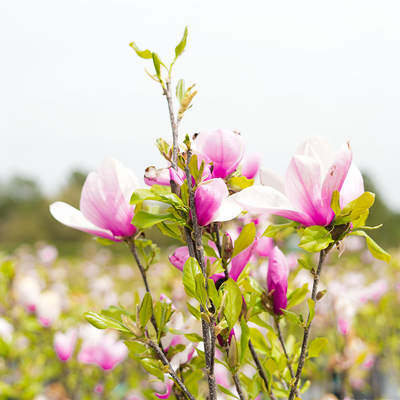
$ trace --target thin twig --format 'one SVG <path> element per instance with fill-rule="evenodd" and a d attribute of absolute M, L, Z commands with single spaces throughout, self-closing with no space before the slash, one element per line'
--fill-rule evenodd
<path fill-rule="evenodd" d="M 292 380 L 295 376 L 294 371 L 292 366 L 291 361 L 286 348 L 282 333 L 280 327 L 279 321 L 275 318 L 274 318 L 279 340 L 283 349 L 285 356 L 287 360 L 287 363 L 290 373 Z M 296 392 L 297 397 L 301 396 L 300 395 L 299 391 L 297 389 Z"/>
<path fill-rule="evenodd" d="M 263 380 L 265 384 L 267 389 L 268 389 L 269 386 L 267 377 L 262 366 L 251 340 L 249 340 L 248 345 L 254 361 L 255 362 L 260 376 Z M 272 390 L 272 385 L 270 389 L 269 395 L 272 400 L 277 400 L 276 396 L 275 395 Z"/>
<path fill-rule="evenodd" d="M 164 93 L 167 99 L 169 111 L 171 127 L 173 136 L 173 152 L 172 156 L 171 165 L 175 170 L 178 170 L 178 147 L 179 149 L 178 140 L 178 129 L 179 123 L 175 122 L 171 89 L 171 81 L 169 77 L 166 81 L 166 88 L 164 88 Z"/>
<path fill-rule="evenodd" d="M 237 374 L 238 373 L 234 373 L 233 375 L 232 373 L 232 377 L 235 384 L 236 389 L 240 399 L 242 400 L 246 400 L 246 398 L 243 392 L 243 390 L 241 386 L 239 378 Z"/>
<path fill-rule="evenodd" d="M 196 400 L 194 396 L 192 395 L 178 376 L 170 364 L 164 353 L 161 349 L 157 344 L 150 340 L 146 340 L 146 344 L 154 350 L 159 358 L 165 366 L 168 366 L 169 368 L 168 372 L 175 381 L 179 386 L 185 395 L 191 400 Z"/>
<path fill-rule="evenodd" d="M 216 245 L 220 258 L 222 255 L 222 248 L 220 234 L 219 227 L 219 223 L 217 222 L 215 222 L 212 224 L 214 232 L 216 236 Z"/>
<path fill-rule="evenodd" d="M 303 367 L 304 367 L 307 349 L 307 345 L 309 339 L 312 322 L 310 319 L 310 314 L 308 314 L 307 325 L 304 329 L 304 333 L 301 351 L 297 369 L 294 382 L 292 386 L 290 394 L 288 400 L 293 400 L 296 394 L 297 386 L 299 382 Z M 312 291 L 312 295 L 311 299 L 316 303 L 316 299 L 319 281 L 322 268 L 326 257 L 330 249 L 329 247 L 320 251 L 320 257 L 318 265 L 317 271 L 314 276 L 314 279 Z"/>

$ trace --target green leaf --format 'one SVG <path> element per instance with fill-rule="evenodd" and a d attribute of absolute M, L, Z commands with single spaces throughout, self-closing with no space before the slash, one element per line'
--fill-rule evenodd
<path fill-rule="evenodd" d="M 233 177 L 226 183 L 229 185 L 231 185 L 237 187 L 241 189 L 245 189 L 245 188 L 253 186 L 254 182 L 254 179 L 249 179 L 244 176 L 240 176 L 242 177 Z"/>
<path fill-rule="evenodd" d="M 338 190 L 335 190 L 332 195 L 331 202 L 330 206 L 336 216 L 337 216 L 341 213 L 340 200 L 340 195 Z"/>
<path fill-rule="evenodd" d="M 124 343 L 128 349 L 129 351 L 129 356 L 136 361 L 140 362 L 142 358 L 146 358 L 145 354 L 147 351 L 146 346 L 138 342 L 129 341 L 125 341 Z"/>
<path fill-rule="evenodd" d="M 201 314 L 199 310 L 198 310 L 190 304 L 191 303 L 186 302 L 188 309 L 188 310 L 196 319 L 201 320 Z"/>
<path fill-rule="evenodd" d="M 367 245 L 372 255 L 376 258 L 380 260 L 386 261 L 389 265 L 389 263 L 391 259 L 391 255 L 385 251 L 374 241 L 363 231 L 357 230 L 358 231 L 353 231 L 348 235 L 353 235 L 362 236 L 366 238 Z"/>
<path fill-rule="evenodd" d="M 269 358 L 264 364 L 265 369 L 268 371 L 271 376 L 278 370 L 278 367 L 275 361 L 271 358 Z"/>
<path fill-rule="evenodd" d="M 196 297 L 196 286 L 195 277 L 200 273 L 202 273 L 201 269 L 196 259 L 192 257 L 190 257 L 185 263 L 183 270 L 183 284 L 185 288 L 186 293 L 190 296 L 192 297 Z"/>
<path fill-rule="evenodd" d="M 312 268 L 306 261 L 302 259 L 298 259 L 298 262 L 301 267 L 307 270 L 311 271 Z"/>
<path fill-rule="evenodd" d="M 375 194 L 370 192 L 365 192 L 356 199 L 349 203 L 343 208 L 339 217 L 335 221 L 335 225 L 345 224 L 349 222 L 353 221 L 357 219 L 368 209 L 374 204 Z"/>
<path fill-rule="evenodd" d="M 311 298 L 307 299 L 309 310 L 309 315 L 307 327 L 309 326 L 313 319 L 315 315 L 315 303 Z"/>
<path fill-rule="evenodd" d="M 264 336 L 260 331 L 258 328 L 250 328 L 250 338 L 256 350 L 260 353 L 264 355 L 267 355 L 270 351 L 270 347 L 267 342 Z"/>
<path fill-rule="evenodd" d="M 190 385 L 194 382 L 199 382 L 204 376 L 204 372 L 200 370 L 196 370 L 192 372 L 185 378 L 185 385 L 186 387 Z"/>
<path fill-rule="evenodd" d="M 139 314 L 140 318 L 140 321 L 143 327 L 147 325 L 147 323 L 152 315 L 153 313 L 153 304 L 151 295 L 147 292 L 146 292 L 143 298 Z"/>
<path fill-rule="evenodd" d="M 299 246 L 300 247 L 309 252 L 318 252 L 328 247 L 328 245 L 334 241 L 331 236 L 325 228 L 320 226 L 312 226 L 307 228 L 306 228 L 301 239 Z"/>
<path fill-rule="evenodd" d="M 180 232 L 178 228 L 177 224 L 167 224 L 163 222 L 156 224 L 157 227 L 163 235 L 171 237 L 178 240 L 183 243 L 183 241 L 180 235 Z"/>
<path fill-rule="evenodd" d="M 133 41 L 130 45 L 135 51 L 139 57 L 146 59 L 151 59 L 152 57 L 152 53 L 148 50 L 141 51 Z"/>
<path fill-rule="evenodd" d="M 220 300 L 219 294 L 216 288 L 215 283 L 212 279 L 208 279 L 208 296 L 214 304 L 215 308 L 218 310 L 220 306 L 221 301 Z"/>
<path fill-rule="evenodd" d="M 204 251 L 206 257 L 210 257 L 218 259 L 219 258 L 216 253 L 214 249 L 211 247 L 207 245 L 203 245 Z"/>
<path fill-rule="evenodd" d="M 231 278 L 229 278 L 224 285 L 224 290 L 227 294 L 225 302 L 224 314 L 228 323 L 229 329 L 232 329 L 236 322 L 238 322 L 239 316 L 242 309 L 243 300 L 242 299 L 242 294 L 238 286 L 235 281 Z"/>
<path fill-rule="evenodd" d="M 303 386 L 300 391 L 301 394 L 305 393 L 307 391 L 311 384 L 311 381 L 309 380 L 307 380 Z"/>
<path fill-rule="evenodd" d="M 98 237 L 97 236 L 96 241 L 99 243 L 105 246 L 107 246 L 111 245 L 115 243 L 116 242 L 109 239 Z"/>
<path fill-rule="evenodd" d="M 259 326 L 267 329 L 271 331 L 273 331 L 273 328 L 269 324 L 264 321 L 257 315 L 253 315 L 250 319 L 249 321 L 254 323 Z"/>
<path fill-rule="evenodd" d="M 218 388 L 219 388 L 221 392 L 227 395 L 235 398 L 239 400 L 239 398 L 230 391 L 221 385 L 218 384 Z"/>
<path fill-rule="evenodd" d="M 317 357 L 318 357 L 320 353 L 328 344 L 328 340 L 325 338 L 317 338 L 312 341 L 308 350 L 308 358 Z"/>
<path fill-rule="evenodd" d="M 99 314 L 93 311 L 89 311 L 84 313 L 83 314 L 84 318 L 92 325 L 98 329 L 110 329 L 108 328 L 116 329 L 122 332 L 131 333 L 122 323 L 115 319 L 104 315 Z"/>
<path fill-rule="evenodd" d="M 262 236 L 271 237 L 275 237 L 278 232 L 283 229 L 289 228 L 291 227 L 296 228 L 299 224 L 298 222 L 292 221 L 293 222 L 285 223 L 286 224 L 272 225 L 272 224 L 267 227 Z"/>
<path fill-rule="evenodd" d="M 246 351 L 248 347 L 248 343 L 250 338 L 250 330 L 243 316 L 242 315 L 241 322 L 241 332 L 240 345 L 241 351 L 239 363 L 241 365 L 243 362 L 245 358 Z"/>
<path fill-rule="evenodd" d="M 199 334 L 195 333 L 192 333 L 188 334 L 183 335 L 189 340 L 193 342 L 202 342 L 203 340 L 203 339 Z"/>
<path fill-rule="evenodd" d="M 176 219 L 174 215 L 170 213 L 166 214 L 153 214 L 143 211 L 138 211 L 134 216 L 131 223 L 139 229 L 145 229 L 164 221 L 171 220 L 175 221 Z"/>
<path fill-rule="evenodd" d="M 125 315 L 131 317 L 134 321 L 135 319 L 135 314 L 130 312 L 127 310 L 123 308 L 112 305 L 106 309 L 102 309 L 101 311 L 101 315 L 106 315 L 104 316 L 110 317 L 121 322 L 122 322 L 121 317 L 121 315 Z"/>
<path fill-rule="evenodd" d="M 207 293 L 205 287 L 205 279 L 202 273 L 200 273 L 195 276 L 196 292 L 196 299 L 205 307 L 206 307 L 207 297 Z"/>
<path fill-rule="evenodd" d="M 162 371 L 160 369 L 157 362 L 155 360 L 148 358 L 146 358 L 141 360 L 142 365 L 148 373 L 155 376 L 159 379 L 163 381 L 164 381 L 164 375 Z"/>
<path fill-rule="evenodd" d="M 184 96 L 185 92 L 185 81 L 182 79 L 181 78 L 178 82 L 176 89 L 176 96 L 179 102 L 180 104 Z"/>
<path fill-rule="evenodd" d="M 287 304 L 287 309 L 288 309 L 295 306 L 299 304 L 304 300 L 307 295 L 308 291 L 309 293 L 308 287 L 308 283 L 305 283 L 302 287 L 297 289 L 291 293 L 288 305 Z"/>
<path fill-rule="evenodd" d="M 179 44 L 176 46 L 175 51 L 175 60 L 182 54 L 186 46 L 186 42 L 188 34 L 188 30 L 186 26 L 185 29 L 183 37 Z"/>
<path fill-rule="evenodd" d="M 132 194 L 130 202 L 131 205 L 135 205 L 143 201 L 148 200 L 152 200 L 159 201 L 160 197 L 155 194 L 148 189 L 138 189 Z"/>
<path fill-rule="evenodd" d="M 363 227 L 365 225 L 369 215 L 369 210 L 366 210 L 359 218 L 353 221 L 353 226 L 352 230 Z"/>
<path fill-rule="evenodd" d="M 281 309 L 281 310 L 286 318 L 290 321 L 296 324 L 301 325 L 301 322 L 298 316 L 294 313 L 290 311 L 284 310 L 286 309 Z"/>
<path fill-rule="evenodd" d="M 152 53 L 153 62 L 157 76 L 161 82 L 161 61 L 159 57 L 156 53 Z"/>
<path fill-rule="evenodd" d="M 244 250 L 253 243 L 254 239 L 256 235 L 256 229 L 254 223 L 250 223 L 245 226 L 242 230 L 238 238 L 235 240 L 234 245 L 234 249 L 232 254 L 231 259 L 233 258 Z"/>
<path fill-rule="evenodd" d="M 248 387 L 247 391 L 250 398 L 252 399 L 256 399 L 259 394 L 261 390 L 261 389 L 258 377 L 256 374 L 255 376 L 251 383 Z M 270 378 L 269 380 L 269 384 L 271 382 Z"/>

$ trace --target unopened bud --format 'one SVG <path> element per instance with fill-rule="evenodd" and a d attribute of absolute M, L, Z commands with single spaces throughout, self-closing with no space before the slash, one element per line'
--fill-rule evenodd
<path fill-rule="evenodd" d="M 140 307 L 138 303 L 136 306 L 136 325 L 141 329 L 143 328 L 140 320 Z"/>
<path fill-rule="evenodd" d="M 151 339 L 154 341 L 157 341 L 157 333 L 151 321 L 148 321 L 147 326 L 147 331 L 150 338 Z"/>
<path fill-rule="evenodd" d="M 223 329 L 223 328 L 217 325 L 217 326 L 214 327 L 214 335 L 217 336 L 220 334 Z"/>
<path fill-rule="evenodd" d="M 223 236 L 222 243 L 222 259 L 226 260 L 225 261 L 231 258 L 233 251 L 233 244 L 232 240 L 230 236 L 226 231 Z"/>
<path fill-rule="evenodd" d="M 201 311 L 201 316 L 204 321 L 208 324 L 210 324 L 210 322 L 211 322 L 209 317 L 206 313 L 202 312 Z"/>
<path fill-rule="evenodd" d="M 230 342 L 229 352 L 227 360 L 228 366 L 232 369 L 236 368 L 236 367 L 238 363 L 238 352 L 236 340 L 235 336 L 232 336 L 231 343 Z"/>
<path fill-rule="evenodd" d="M 128 317 L 124 315 L 121 316 L 121 317 L 124 324 L 135 336 L 140 337 L 143 335 L 143 331 L 135 325 L 133 321 Z"/>
<path fill-rule="evenodd" d="M 316 296 L 317 301 L 318 301 L 326 294 L 327 290 L 321 290 L 323 291 L 319 291 Z"/>

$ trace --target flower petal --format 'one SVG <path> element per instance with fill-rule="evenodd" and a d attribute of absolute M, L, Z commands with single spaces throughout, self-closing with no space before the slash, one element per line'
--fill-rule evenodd
<path fill-rule="evenodd" d="M 161 394 L 155 393 L 156 396 L 160 399 L 168 399 L 170 396 L 172 389 L 173 385 L 173 381 L 170 379 L 169 379 L 168 375 L 165 375 L 165 380 L 166 392 L 165 394 Z"/>
<path fill-rule="evenodd" d="M 237 217 L 243 210 L 243 209 L 236 201 L 238 193 L 225 198 L 222 202 L 218 210 L 214 214 L 210 222 L 216 222 L 214 221 L 223 222 L 228 221 L 233 219 Z"/>
<path fill-rule="evenodd" d="M 254 186 L 242 190 L 238 195 L 236 201 L 240 205 L 246 210 L 261 213 L 267 213 L 281 216 L 300 223 L 306 226 L 310 226 L 313 225 L 313 221 L 304 213 L 295 209 L 287 197 L 277 190 L 271 187 L 263 186 Z"/>
<path fill-rule="evenodd" d="M 332 193 L 336 190 L 340 192 L 344 183 L 352 162 L 352 151 L 350 146 L 348 142 L 343 144 L 336 155 L 334 160 L 325 178 L 322 186 L 321 195 L 325 212 L 330 214 L 330 220 L 335 215 L 330 207 L 332 197 Z"/>
<path fill-rule="evenodd" d="M 261 162 L 261 157 L 260 153 L 256 152 L 257 153 L 248 154 L 244 156 L 241 162 L 242 170 L 242 175 L 249 179 L 253 179 L 257 174 L 260 168 Z"/>
<path fill-rule="evenodd" d="M 77 229 L 91 234 L 100 237 L 109 239 L 113 241 L 120 242 L 121 240 L 117 240 L 112 233 L 108 230 L 99 228 L 87 220 L 80 211 L 73 207 L 63 202 L 58 201 L 50 205 L 50 212 L 56 220 L 69 227 Z"/>
<path fill-rule="evenodd" d="M 189 253 L 188 248 L 187 246 L 183 246 L 176 249 L 173 255 L 169 256 L 169 261 L 177 268 L 181 271 L 183 271 L 183 268 L 185 263 L 190 257 Z"/>
<path fill-rule="evenodd" d="M 312 135 L 314 136 L 310 136 L 302 142 L 300 144 L 296 149 L 294 155 L 302 155 L 314 158 L 321 163 L 323 168 L 322 175 L 324 177 L 328 171 L 333 161 L 335 156 L 335 152 L 329 142 L 324 138 L 320 136 Z"/>
<path fill-rule="evenodd" d="M 284 180 L 284 178 L 280 175 L 271 169 L 267 167 L 262 167 L 260 170 L 260 181 L 263 186 L 268 186 L 273 188 L 285 195 Z"/>
<path fill-rule="evenodd" d="M 281 315 L 284 313 L 280 310 L 282 309 L 286 309 L 287 305 L 287 298 L 286 293 L 287 289 L 285 289 L 281 283 L 277 283 L 275 287 L 275 291 L 273 295 L 273 301 L 274 313 L 277 315 Z"/>
<path fill-rule="evenodd" d="M 350 202 L 354 200 L 360 196 L 364 191 L 364 187 L 363 178 L 361 173 L 355 164 L 351 164 L 350 168 L 341 190 L 340 191 L 340 203 L 341 209 Z"/>
<path fill-rule="evenodd" d="M 170 168 L 167 168 L 157 169 L 153 166 L 149 166 L 151 167 L 146 168 L 144 175 L 144 181 L 146 185 L 151 186 L 155 184 L 166 186 L 170 186 Z"/>
<path fill-rule="evenodd" d="M 205 226 L 211 222 L 213 218 L 215 213 L 219 210 L 223 200 L 228 197 L 229 193 L 225 183 L 222 179 L 218 178 L 216 179 L 208 180 L 198 187 L 195 193 L 195 202 L 198 222 L 199 226 Z"/>
<path fill-rule="evenodd" d="M 288 275 L 289 271 L 287 263 L 286 258 L 283 253 L 278 246 L 275 246 L 270 255 L 268 265 L 267 280 L 268 292 L 276 288 L 277 284 L 280 284 L 286 293 L 288 285 Z"/>
<path fill-rule="evenodd" d="M 251 245 L 250 245 L 244 250 L 232 259 L 229 273 L 229 277 L 233 279 L 236 282 L 241 273 L 248 263 L 253 253 L 256 248 L 258 243 L 258 239 L 256 237 L 254 241 Z"/>
<path fill-rule="evenodd" d="M 306 156 L 293 156 L 286 173 L 285 178 L 285 191 L 287 196 L 295 207 L 309 216 L 309 218 L 313 221 L 313 225 L 319 225 L 323 226 L 329 224 L 329 215 L 326 215 L 322 206 L 321 193 L 321 164 L 314 159 Z"/>

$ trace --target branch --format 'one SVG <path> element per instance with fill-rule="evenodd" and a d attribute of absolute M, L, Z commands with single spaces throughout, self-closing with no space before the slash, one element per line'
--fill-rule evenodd
<path fill-rule="evenodd" d="M 169 368 L 168 372 L 175 381 L 180 387 L 184 394 L 191 400 L 196 400 L 194 396 L 192 395 L 178 376 L 173 369 L 165 355 L 161 349 L 157 344 L 152 341 L 148 339 L 145 343 L 154 350 L 159 358 L 165 366 L 168 366 Z"/>
<path fill-rule="evenodd" d="M 295 377 L 288 400 L 293 400 L 296 394 L 297 386 L 299 382 L 303 367 L 304 367 L 307 349 L 308 342 L 311 328 L 312 321 L 309 322 L 310 314 L 308 314 L 307 323 L 306 327 L 304 329 L 304 333 L 302 345 L 301 352 Z M 322 268 L 326 257 L 330 249 L 329 247 L 320 251 L 320 257 L 316 274 L 314 275 L 314 279 L 311 298 L 316 305 L 317 300 L 316 299 L 319 281 Z"/>
<path fill-rule="evenodd" d="M 234 381 L 237 392 L 241 400 L 246 400 L 246 398 L 243 392 L 243 390 L 241 386 L 239 378 L 237 374 L 238 373 L 234 373 L 233 375 L 232 373 L 232 377 Z"/>
<path fill-rule="evenodd" d="M 285 356 L 287 360 L 287 363 L 290 373 L 292 380 L 295 376 L 294 371 L 286 348 L 282 333 L 280 328 L 279 321 L 275 318 L 274 317 L 275 323 L 275 325 L 278 333 L 278 337 L 283 349 Z M 299 397 L 300 395 L 298 390 L 296 388 L 296 396 Z"/>
<path fill-rule="evenodd" d="M 173 152 L 172 156 L 171 165 L 175 170 L 178 170 L 178 152 L 179 148 L 178 141 L 178 128 L 180 121 L 175 122 L 175 118 L 173 109 L 173 105 L 171 89 L 171 81 L 169 76 L 166 82 L 166 88 L 164 88 L 164 93 L 167 99 L 169 111 L 171 127 L 173 136 Z"/>
<path fill-rule="evenodd" d="M 268 384 L 268 380 L 266 376 L 264 371 L 257 354 L 251 340 L 249 340 L 248 345 L 254 361 L 255 362 L 260 376 L 263 380 L 268 390 L 269 385 Z M 272 400 L 277 400 L 277 399 L 272 390 L 272 385 L 270 391 L 269 395 Z"/>

